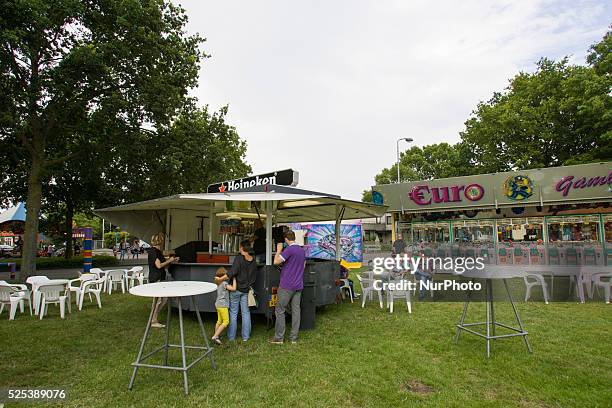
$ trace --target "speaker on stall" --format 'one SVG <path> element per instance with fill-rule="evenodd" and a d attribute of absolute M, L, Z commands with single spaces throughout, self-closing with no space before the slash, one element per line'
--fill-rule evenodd
<path fill-rule="evenodd" d="M 497 215 L 501 214 L 501 209 L 499 208 L 498 207 L 495 211 L 495 212 Z"/>
<path fill-rule="evenodd" d="M 542 212 L 542 206 L 536 206 L 537 213 L 538 212 Z"/>

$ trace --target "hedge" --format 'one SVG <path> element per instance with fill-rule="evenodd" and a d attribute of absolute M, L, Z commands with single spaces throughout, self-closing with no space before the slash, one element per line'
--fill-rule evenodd
<path fill-rule="evenodd" d="M 36 267 L 41 270 L 48 269 L 56 269 L 79 268 L 83 267 L 83 257 L 79 256 L 76 256 L 69 259 L 61 257 L 37 257 L 36 262 Z M 119 260 L 112 256 L 99 255 L 93 257 L 93 267 L 106 267 L 118 265 Z M 17 263 L 17 269 L 19 269 L 21 264 L 21 258 L 17 259 L 8 259 L 0 261 L 2 262 L 13 262 Z"/>

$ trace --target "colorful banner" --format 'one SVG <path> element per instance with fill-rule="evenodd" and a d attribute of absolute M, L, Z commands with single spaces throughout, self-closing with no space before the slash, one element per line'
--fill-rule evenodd
<path fill-rule="evenodd" d="M 308 258 L 324 259 L 331 260 L 336 259 L 336 247 L 335 224 L 302 224 L 301 229 L 306 231 L 305 238 L 305 251 Z M 360 224 L 342 224 L 340 227 L 340 239 L 341 259 L 350 262 L 363 262 L 363 249 L 362 230 Z"/>

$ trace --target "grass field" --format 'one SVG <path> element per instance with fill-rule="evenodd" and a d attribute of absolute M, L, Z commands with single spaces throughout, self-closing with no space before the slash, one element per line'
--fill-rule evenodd
<path fill-rule="evenodd" d="M 485 359 L 483 340 L 465 333 L 456 345 L 453 338 L 462 307 L 461 303 L 416 303 L 410 316 L 398 301 L 393 315 L 379 309 L 376 303 L 367 303 L 365 309 L 349 302 L 326 307 L 318 312 L 316 330 L 302 333 L 299 344 L 270 345 L 264 321 L 256 318 L 251 341 L 217 347 L 214 355 L 219 368 L 214 371 L 206 359 L 189 371 L 190 396 L 183 395 L 181 374 L 174 372 L 140 369 L 133 391 L 127 391 L 131 370 L 148 315 L 150 301 L 125 294 L 104 295 L 102 310 L 90 304 L 61 321 L 57 307 L 51 307 L 49 316 L 42 321 L 20 314 L 16 321 L 8 322 L 6 311 L 0 318 L 0 388 L 13 387 L 64 388 L 69 400 L 55 405 L 81 407 L 239 406 L 348 407 L 444 406 L 531 407 L 612 406 L 612 306 L 601 303 L 518 303 L 519 312 L 528 331 L 534 354 L 528 354 L 521 338 L 499 340 L 494 343 L 492 358 Z M 198 340 L 196 315 L 186 314 L 186 338 L 192 343 Z M 496 309 L 497 320 L 511 322 L 511 311 L 508 304 L 499 303 Z M 469 316 L 475 318 L 484 316 L 484 305 L 475 303 Z M 151 346 L 163 343 L 163 329 L 153 331 Z M 213 315 L 205 315 L 207 332 L 212 332 Z M 175 351 L 170 357 L 178 364 L 181 355 Z"/>

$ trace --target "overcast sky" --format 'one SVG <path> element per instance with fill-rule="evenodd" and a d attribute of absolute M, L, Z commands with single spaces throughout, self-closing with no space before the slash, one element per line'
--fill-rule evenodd
<path fill-rule="evenodd" d="M 256 173 L 292 167 L 300 172 L 300 187 L 339 194 L 346 198 L 360 199 L 362 191 L 372 185 L 375 174 L 396 160 L 396 139 L 411 136 L 419 146 L 445 141 L 455 143 L 466 119 L 479 101 L 489 99 L 494 91 L 502 90 L 512 76 L 521 71 L 533 71 L 535 62 L 543 55 L 555 59 L 569 54 L 574 62 L 583 64 L 588 47 L 601 39 L 612 19 L 612 1 L 468 1 L 245 1 L 177 0 L 187 11 L 189 18 L 188 30 L 208 38 L 203 48 L 211 57 L 202 64 L 198 88 L 192 93 L 214 110 L 229 104 L 228 120 L 248 143 L 247 161 Z"/>

